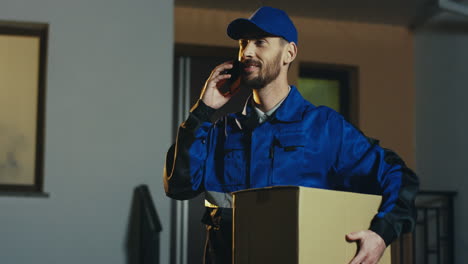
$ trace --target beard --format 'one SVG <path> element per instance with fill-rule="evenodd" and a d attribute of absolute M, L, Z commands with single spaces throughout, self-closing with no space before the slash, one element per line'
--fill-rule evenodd
<path fill-rule="evenodd" d="M 253 73 L 246 73 L 242 70 L 241 79 L 241 85 L 254 89 L 260 89 L 264 87 L 273 81 L 276 80 L 280 73 L 281 67 L 280 68 L 281 59 L 281 55 L 280 51 L 277 56 L 273 60 L 272 62 L 265 65 L 262 64 L 258 61 L 252 59 L 248 59 L 243 62 L 243 64 L 255 64 L 259 66 L 258 76 L 248 80 L 248 76 Z M 264 68 L 264 71 L 261 70 Z"/>

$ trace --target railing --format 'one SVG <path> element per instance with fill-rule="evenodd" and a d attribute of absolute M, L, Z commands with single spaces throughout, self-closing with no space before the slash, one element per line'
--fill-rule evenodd
<path fill-rule="evenodd" d="M 441 191 L 420 191 L 416 200 L 416 205 L 418 212 L 418 217 L 415 230 L 412 234 L 401 237 L 399 243 L 399 259 L 400 263 L 426 264 L 454 264 L 454 198 L 457 192 Z"/>

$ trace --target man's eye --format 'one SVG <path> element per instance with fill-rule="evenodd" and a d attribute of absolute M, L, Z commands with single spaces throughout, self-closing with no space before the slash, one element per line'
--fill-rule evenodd
<path fill-rule="evenodd" d="M 263 39 L 259 39 L 261 40 L 256 40 L 255 43 L 256 46 L 263 46 L 267 44 L 267 41 Z"/>

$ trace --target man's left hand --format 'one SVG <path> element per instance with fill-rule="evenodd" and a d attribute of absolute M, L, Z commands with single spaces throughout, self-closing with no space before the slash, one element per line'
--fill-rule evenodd
<path fill-rule="evenodd" d="M 346 235 L 346 239 L 349 241 L 358 241 L 359 245 L 359 250 L 357 254 L 351 261 L 349 264 L 374 264 L 378 263 L 386 248 L 385 242 L 379 235 L 374 232 L 370 230 L 364 230 L 362 231 L 354 232 Z"/>

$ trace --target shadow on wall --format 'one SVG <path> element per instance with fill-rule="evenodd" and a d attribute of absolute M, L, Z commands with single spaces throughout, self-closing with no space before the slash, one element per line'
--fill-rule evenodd
<path fill-rule="evenodd" d="M 162 227 L 147 185 L 141 185 L 135 188 L 133 195 L 130 213 L 129 225 L 127 231 L 127 235 L 125 248 L 127 257 L 127 264 L 155 264 L 159 263 L 160 234 Z"/>

